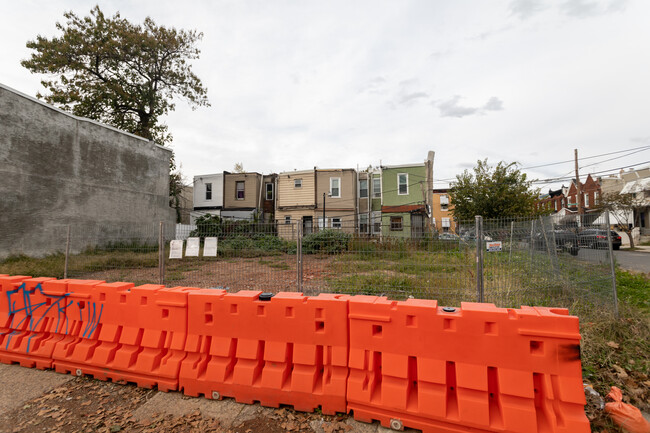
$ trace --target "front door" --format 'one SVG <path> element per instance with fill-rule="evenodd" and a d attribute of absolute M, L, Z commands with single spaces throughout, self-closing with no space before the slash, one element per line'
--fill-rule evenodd
<path fill-rule="evenodd" d="M 311 234 L 313 230 L 313 218 L 310 216 L 304 216 L 303 219 L 303 235 Z"/>
<path fill-rule="evenodd" d="M 411 234 L 412 238 L 422 238 L 424 231 L 424 216 L 421 214 L 411 214 Z"/>

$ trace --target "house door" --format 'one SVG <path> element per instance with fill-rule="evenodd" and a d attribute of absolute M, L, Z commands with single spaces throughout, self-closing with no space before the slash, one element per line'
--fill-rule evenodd
<path fill-rule="evenodd" d="M 303 235 L 311 234 L 313 230 L 313 220 L 312 216 L 304 216 L 303 219 Z"/>
<path fill-rule="evenodd" d="M 424 231 L 424 216 L 421 214 L 411 214 L 411 234 L 412 238 L 422 238 Z"/>

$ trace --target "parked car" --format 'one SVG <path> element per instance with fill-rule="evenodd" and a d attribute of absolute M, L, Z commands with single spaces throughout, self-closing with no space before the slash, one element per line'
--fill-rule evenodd
<path fill-rule="evenodd" d="M 586 229 L 579 233 L 578 240 L 580 246 L 589 248 L 608 249 L 607 231 L 603 229 Z M 612 248 L 615 250 L 619 250 L 622 243 L 621 236 L 614 231 L 610 231 L 612 243 Z"/>
<path fill-rule="evenodd" d="M 438 239 L 442 241 L 454 241 L 458 242 L 460 238 L 459 237 L 459 236 L 453 233 L 445 232 L 444 232 L 439 235 Z"/>
<path fill-rule="evenodd" d="M 535 234 L 534 241 L 534 245 L 536 249 L 545 249 L 547 240 L 550 244 L 555 239 L 555 244 L 556 250 L 560 251 L 567 252 L 574 256 L 578 255 L 579 247 L 578 236 L 573 232 L 569 230 L 556 229 L 543 233 L 539 232 Z"/>

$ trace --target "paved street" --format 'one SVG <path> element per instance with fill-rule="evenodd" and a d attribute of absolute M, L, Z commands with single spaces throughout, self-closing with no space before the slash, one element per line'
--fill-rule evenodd
<path fill-rule="evenodd" d="M 648 250 L 637 251 L 615 250 L 614 255 L 616 262 L 621 268 L 646 273 L 650 273 L 650 249 Z M 603 262 L 608 263 L 609 259 L 605 250 L 582 248 L 579 251 L 578 258 L 584 260 L 592 262 Z"/>
<path fill-rule="evenodd" d="M 646 273 L 650 273 L 650 251 L 631 251 L 619 250 L 614 252 L 615 259 L 621 268 L 642 272 Z"/>

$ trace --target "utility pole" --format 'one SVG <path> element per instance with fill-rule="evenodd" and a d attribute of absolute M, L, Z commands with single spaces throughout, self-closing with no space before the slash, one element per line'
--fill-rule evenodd
<path fill-rule="evenodd" d="M 574 148 L 575 167 L 576 183 L 577 192 L 577 196 L 578 216 L 584 215 L 582 186 L 580 182 L 578 162 L 578 150 Z"/>

